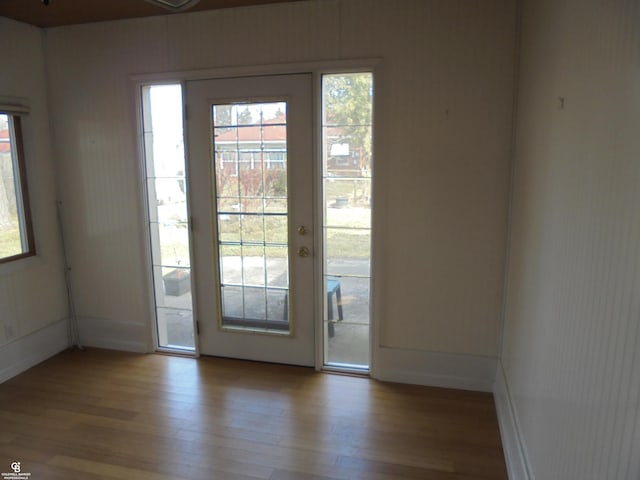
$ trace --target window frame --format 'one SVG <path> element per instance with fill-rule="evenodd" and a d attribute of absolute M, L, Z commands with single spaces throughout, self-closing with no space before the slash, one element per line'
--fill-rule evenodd
<path fill-rule="evenodd" d="M 0 114 L 8 117 L 9 138 L 11 147 L 11 158 L 13 166 L 13 170 L 17 209 L 18 209 L 18 218 L 22 248 L 22 253 L 5 257 L 0 257 L 0 265 L 31 257 L 36 255 L 35 241 L 34 236 L 26 169 L 26 165 L 24 151 L 24 141 L 21 115 L 11 111 L 0 108 Z"/>

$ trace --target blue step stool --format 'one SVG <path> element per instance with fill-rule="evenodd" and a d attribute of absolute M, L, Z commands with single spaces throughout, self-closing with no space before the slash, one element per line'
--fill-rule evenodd
<path fill-rule="evenodd" d="M 339 280 L 334 278 L 327 278 L 327 308 L 328 330 L 329 337 L 333 337 L 335 334 L 333 315 L 333 296 L 335 295 L 338 314 L 338 321 L 343 321 L 343 309 L 341 291 L 341 285 Z"/>
<path fill-rule="evenodd" d="M 335 336 L 334 320 L 333 297 L 335 296 L 338 313 L 338 321 L 343 321 L 343 310 L 341 290 L 341 285 L 339 279 L 333 278 L 327 278 L 327 309 L 328 331 L 329 338 Z M 288 318 L 288 293 L 285 293 L 285 303 L 283 317 L 286 321 Z"/>

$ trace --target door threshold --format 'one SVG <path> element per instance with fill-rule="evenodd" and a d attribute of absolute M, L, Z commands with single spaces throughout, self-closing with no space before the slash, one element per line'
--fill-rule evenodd
<path fill-rule="evenodd" d="M 370 377 L 370 370 L 371 369 L 355 365 L 347 364 L 328 364 L 322 366 L 322 371 L 327 373 L 331 373 L 349 375 L 364 377 Z"/>
<path fill-rule="evenodd" d="M 190 358 L 197 358 L 197 355 L 195 351 L 179 349 L 159 348 L 154 351 L 155 355 L 156 354 L 168 356 L 172 356 Z"/>

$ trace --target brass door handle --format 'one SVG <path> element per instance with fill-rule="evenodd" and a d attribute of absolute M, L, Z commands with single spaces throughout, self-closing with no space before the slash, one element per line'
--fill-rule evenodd
<path fill-rule="evenodd" d="M 297 252 L 298 256 L 302 257 L 304 258 L 309 256 L 310 254 L 310 250 L 305 246 L 303 246 L 299 248 Z"/>
<path fill-rule="evenodd" d="M 300 225 L 299 227 L 298 225 L 297 231 L 300 235 L 304 235 L 309 232 L 308 231 L 307 229 L 304 225 Z"/>

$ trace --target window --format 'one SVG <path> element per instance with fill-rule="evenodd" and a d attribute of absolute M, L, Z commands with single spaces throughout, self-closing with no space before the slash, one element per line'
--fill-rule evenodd
<path fill-rule="evenodd" d="M 373 75 L 370 71 L 338 74 L 325 74 L 322 78 L 322 101 L 323 161 L 322 172 L 324 255 L 323 269 L 325 340 L 326 345 L 324 363 L 330 367 L 368 369 L 370 356 L 371 252 L 371 238 L 373 154 Z"/>
<path fill-rule="evenodd" d="M 35 255 L 35 250 L 29 205 L 22 141 L 21 118 L 17 115 L 0 110 L 0 264 L 26 257 Z"/>
<path fill-rule="evenodd" d="M 195 346 L 192 293 L 191 288 L 190 238 L 188 216 L 187 182 L 183 130 L 182 88 L 180 84 L 144 86 L 142 91 L 145 159 L 148 205 L 148 218 L 155 303 L 157 344 L 160 350 L 194 352 Z"/>

